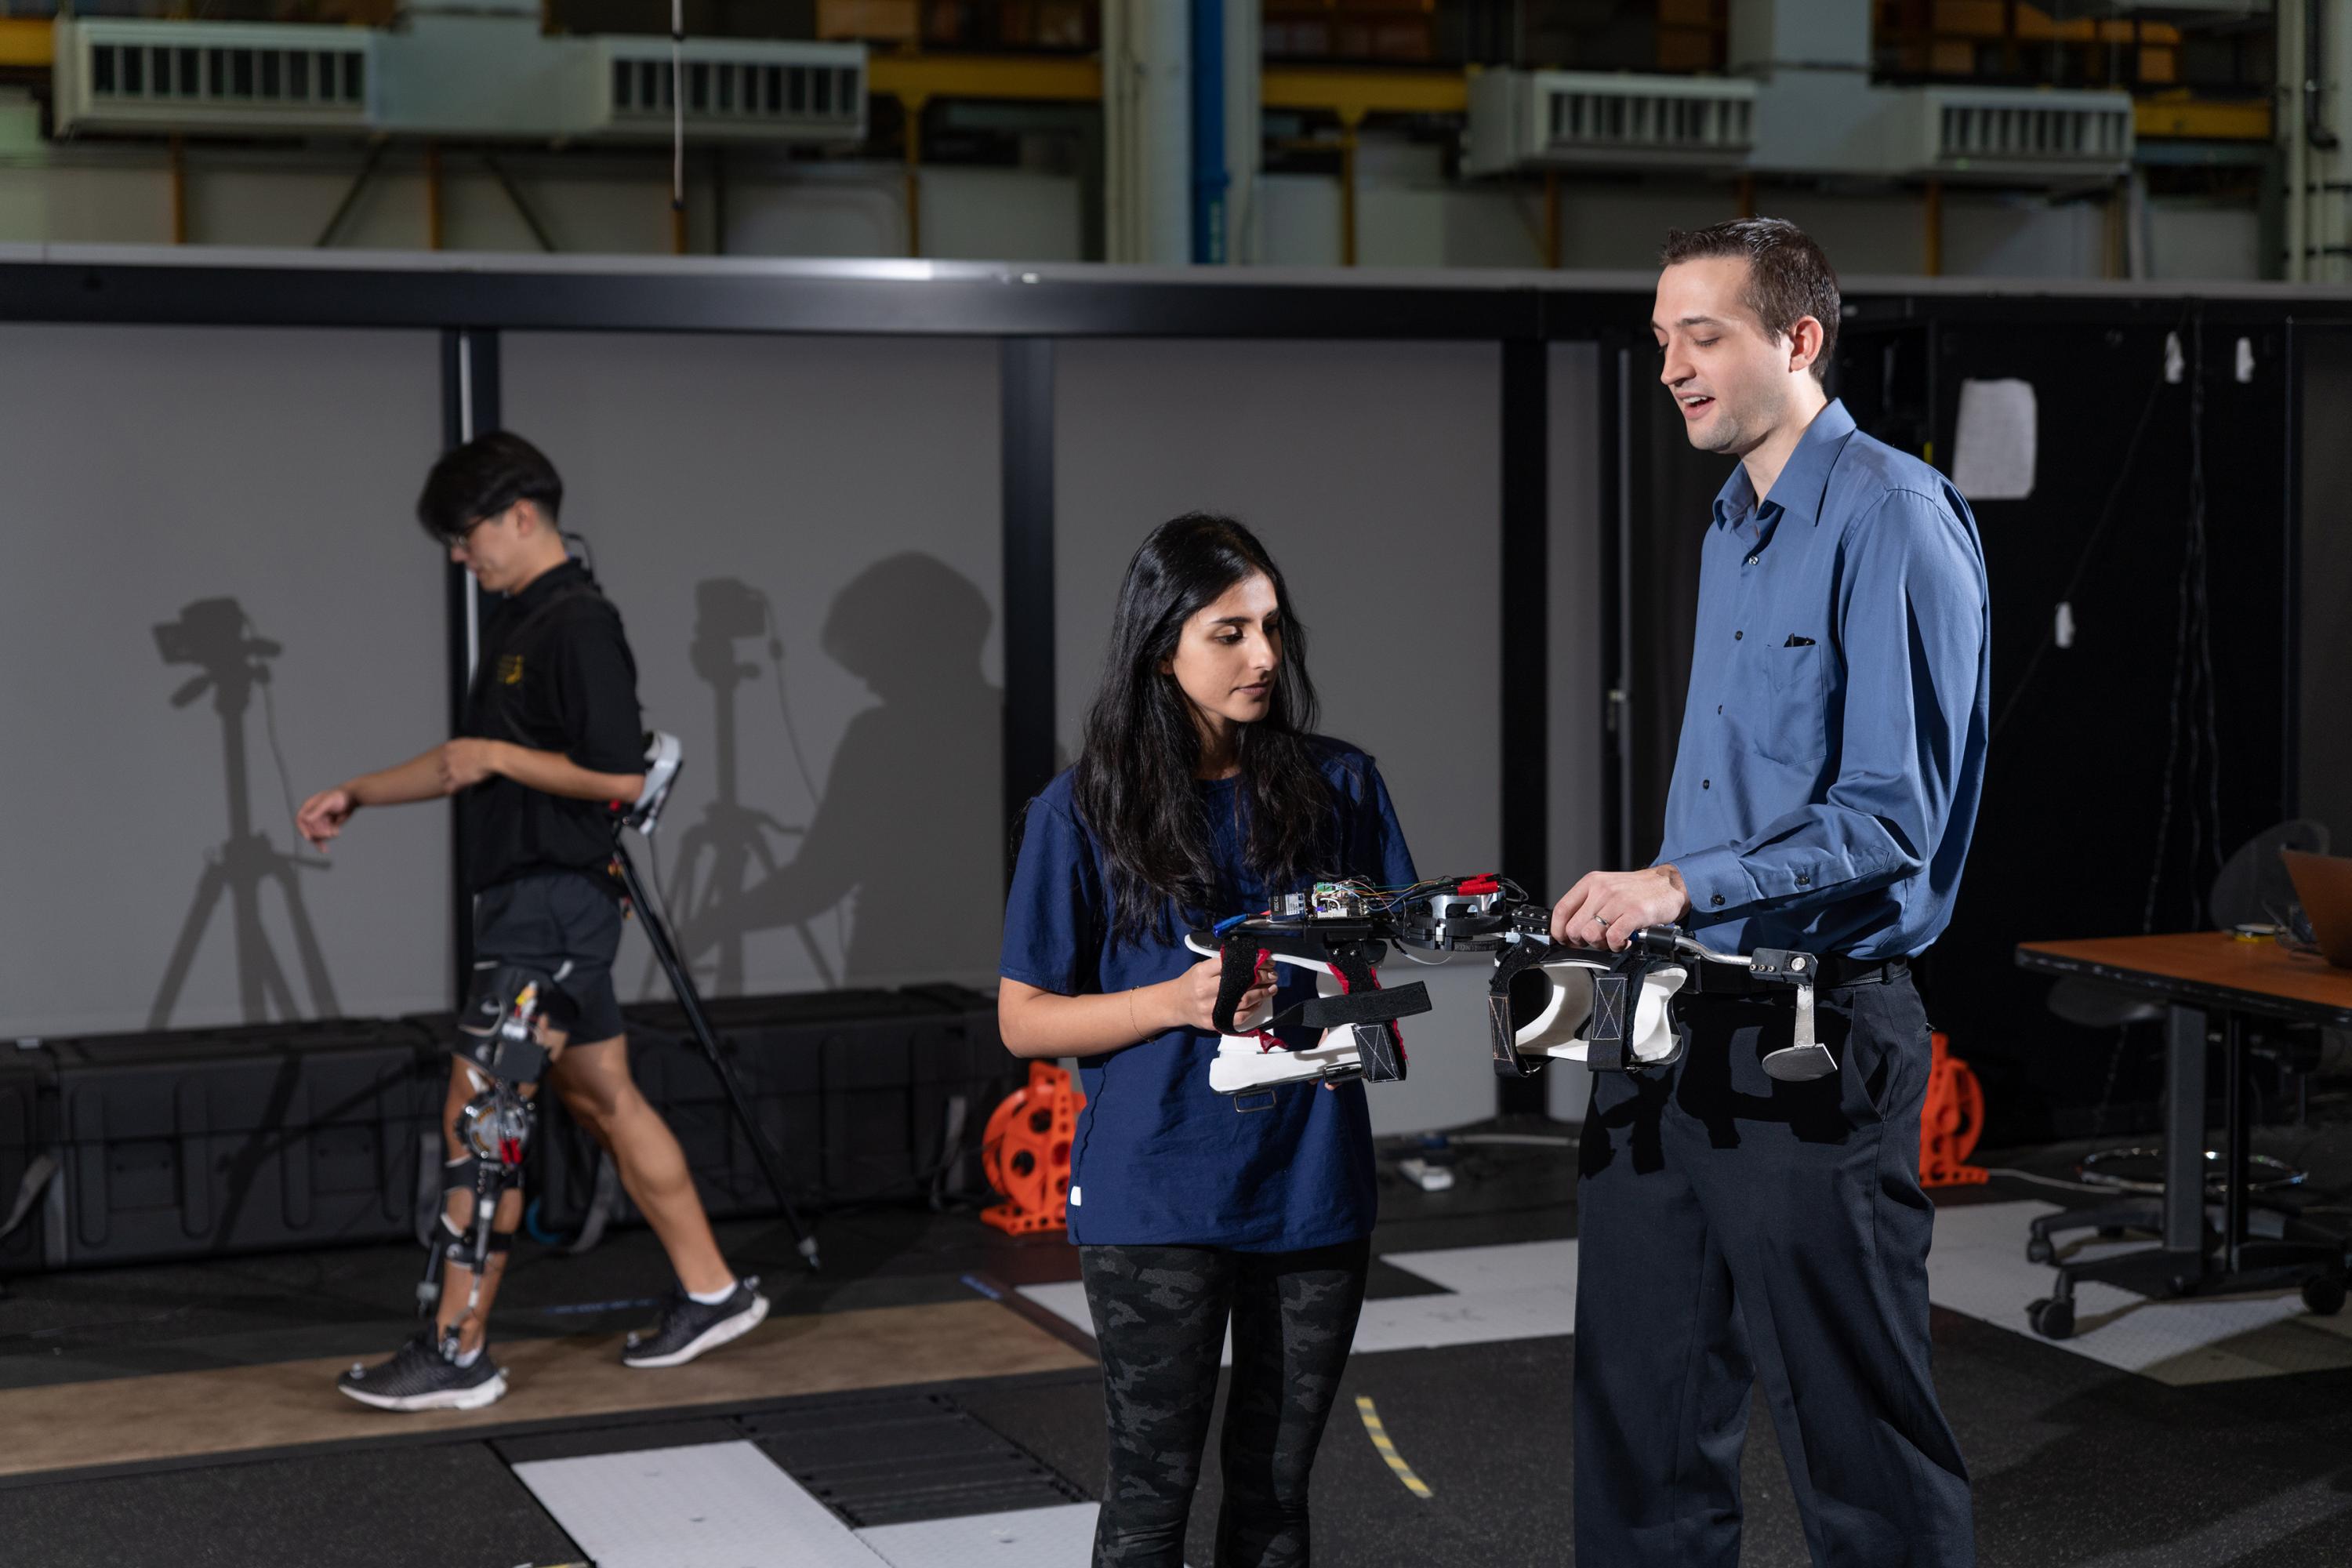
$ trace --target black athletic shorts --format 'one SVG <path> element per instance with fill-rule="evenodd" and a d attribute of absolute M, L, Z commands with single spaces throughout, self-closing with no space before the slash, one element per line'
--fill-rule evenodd
<path fill-rule="evenodd" d="M 594 1043 L 619 1036 L 625 1031 L 611 973 L 624 928 L 620 902 L 585 876 L 569 871 L 530 875 L 496 885 L 476 896 L 474 911 L 476 975 L 484 984 L 501 963 L 522 963 L 549 973 L 576 1007 L 578 1016 L 566 1032 L 569 1043 Z"/>

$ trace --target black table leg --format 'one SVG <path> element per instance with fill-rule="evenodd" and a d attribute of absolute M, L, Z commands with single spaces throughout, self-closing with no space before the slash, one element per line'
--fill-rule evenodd
<path fill-rule="evenodd" d="M 2224 1271 L 2233 1275 L 2241 1271 L 2246 1230 L 2246 1212 L 2250 1181 L 2251 1131 L 2248 1087 L 2245 1082 L 2245 1055 L 2242 1022 L 2237 1014 L 2230 1011 L 2223 1017 L 2227 1155 L 2224 1222 Z"/>
<path fill-rule="evenodd" d="M 2204 1190 L 2205 1112 L 2207 1086 L 2208 1018 L 2203 1009 L 2176 1003 L 2168 1009 L 2167 1044 L 2167 1121 L 2165 1136 L 2164 1247 L 2168 1253 L 2197 1259 L 2197 1272 L 2202 1272 L 2206 1223 Z"/>

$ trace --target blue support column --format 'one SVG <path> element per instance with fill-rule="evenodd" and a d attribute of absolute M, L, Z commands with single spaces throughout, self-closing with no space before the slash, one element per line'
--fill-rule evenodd
<path fill-rule="evenodd" d="M 1230 182 L 1225 139 L 1225 35 L 1223 0 L 1189 0 L 1191 19 L 1192 149 L 1192 258 L 1195 263 L 1223 264 L 1227 258 L 1226 204 Z"/>

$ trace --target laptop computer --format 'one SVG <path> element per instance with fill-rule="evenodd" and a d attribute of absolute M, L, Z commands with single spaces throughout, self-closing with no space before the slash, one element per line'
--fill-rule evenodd
<path fill-rule="evenodd" d="M 2287 849 L 2280 852 L 2324 957 L 2333 966 L 2352 969 L 2352 858 Z"/>

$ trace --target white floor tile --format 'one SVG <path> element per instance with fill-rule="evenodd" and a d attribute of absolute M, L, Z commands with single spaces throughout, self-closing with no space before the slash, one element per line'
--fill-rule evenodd
<path fill-rule="evenodd" d="M 520 1463 L 513 1468 L 558 1523 L 600 1568 L 882 1568 L 882 1560 L 846 1524 L 799 1486 L 752 1443 L 742 1441 Z"/>
<path fill-rule="evenodd" d="M 858 1532 L 860 1537 L 890 1568 L 981 1568 L 999 1563 L 1024 1568 L 1051 1568 L 1085 1563 L 1089 1560 L 1099 1505 L 1080 1503 L 1014 1511 L 872 1528 Z"/>

